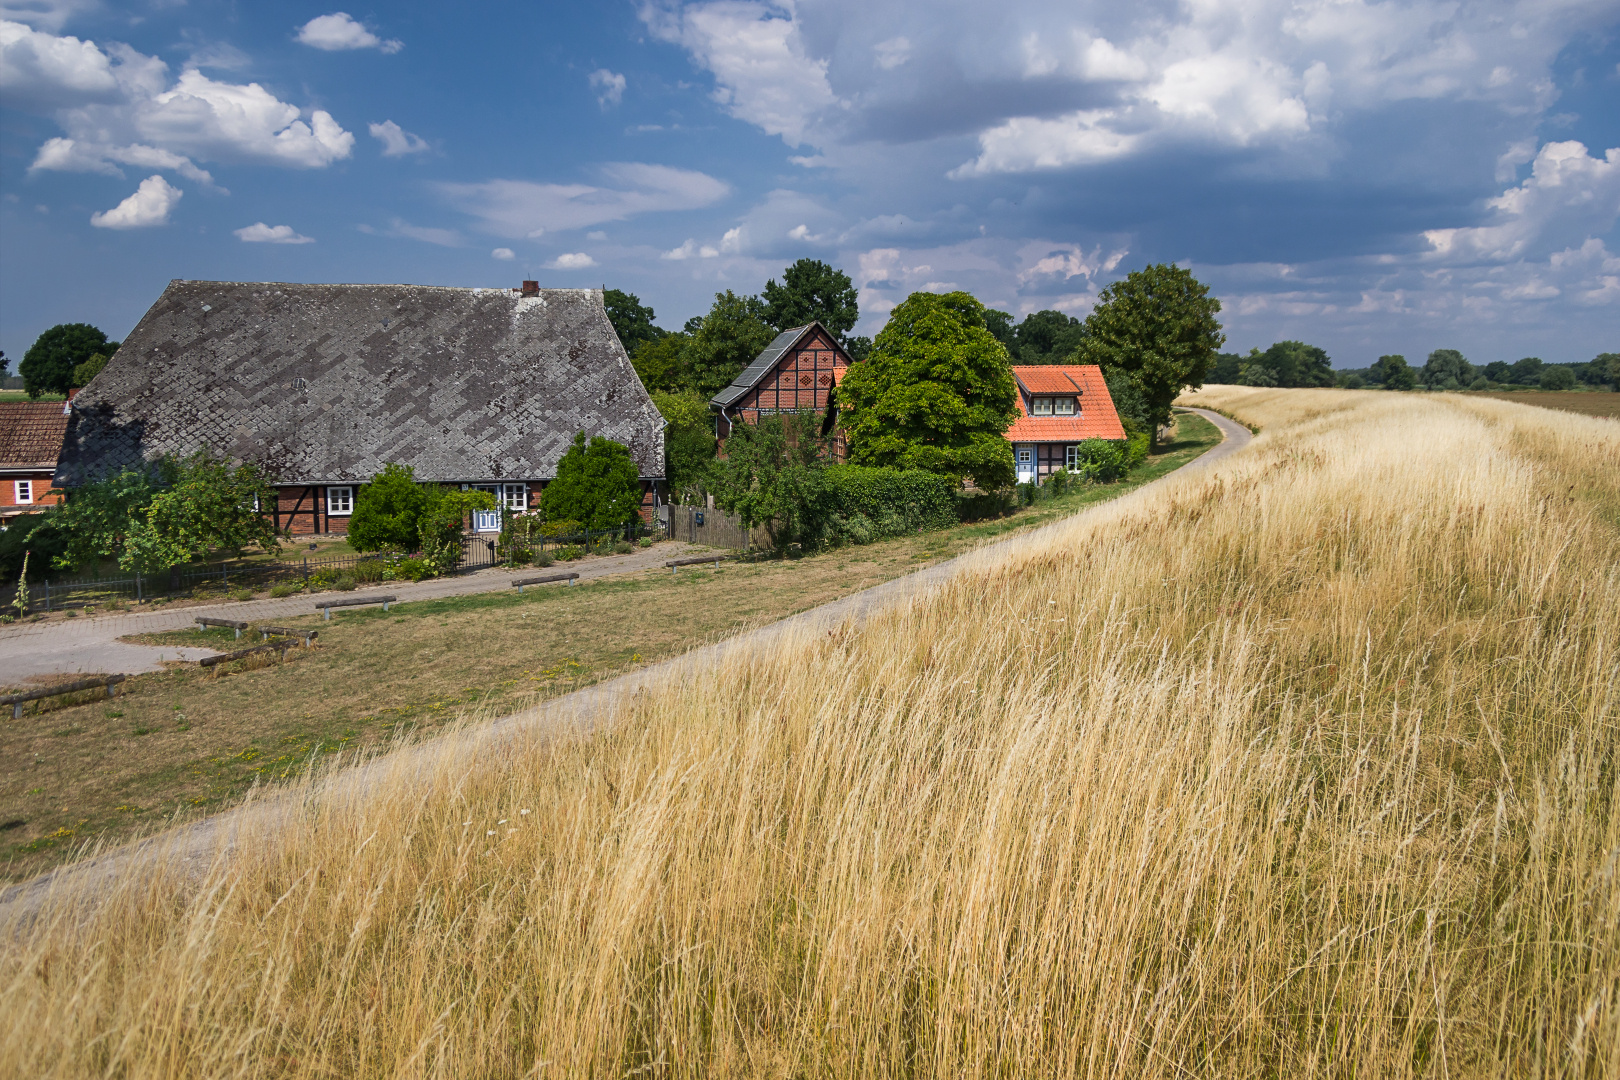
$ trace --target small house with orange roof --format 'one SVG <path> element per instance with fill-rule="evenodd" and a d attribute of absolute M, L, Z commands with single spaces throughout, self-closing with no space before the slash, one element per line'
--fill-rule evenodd
<path fill-rule="evenodd" d="M 0 527 L 7 519 L 21 514 L 32 513 L 61 500 L 62 490 L 55 485 L 56 470 L 69 422 L 68 411 L 64 402 L 0 402 Z"/>
<path fill-rule="evenodd" d="M 1017 482 L 1040 482 L 1058 469 L 1076 469 L 1079 445 L 1088 439 L 1125 440 L 1126 434 L 1098 365 L 1014 365 L 1012 369 L 1018 389 L 1018 415 L 1005 436 L 1013 445 Z"/>

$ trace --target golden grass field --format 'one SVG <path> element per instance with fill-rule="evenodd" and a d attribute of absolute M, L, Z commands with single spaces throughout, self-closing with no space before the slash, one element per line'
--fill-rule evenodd
<path fill-rule="evenodd" d="M 0 1074 L 36 1076 L 202 1077 L 855 1076 L 1615 1077 L 1620 1068 L 1620 423 L 1459 396 L 1228 388 L 1192 397 L 1262 427 L 1246 453 L 1093 512 L 864 625 L 781 638 L 637 696 L 593 734 L 515 737 L 497 753 L 469 738 L 440 740 L 430 776 L 399 766 L 362 796 L 311 777 L 299 813 L 274 830 L 237 834 L 233 855 L 197 872 L 155 862 L 114 882 L 68 878 L 39 914 L 0 927 Z"/>

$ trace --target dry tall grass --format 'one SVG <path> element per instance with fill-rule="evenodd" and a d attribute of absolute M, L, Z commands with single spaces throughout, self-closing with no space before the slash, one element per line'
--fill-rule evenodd
<path fill-rule="evenodd" d="M 1007 565 L 984 565 L 932 595 L 853 627 L 734 657 L 637 700 L 598 735 L 509 745 L 499 756 L 447 741 L 432 778 L 401 774 L 364 800 L 309 791 L 306 811 L 279 835 L 245 839 L 198 884 L 172 869 L 55 900 L 45 918 L 6 927 L 0 967 L 0 1069 L 13 1075 L 206 1076 L 1615 1076 L 1620 1073 L 1620 737 L 1620 534 L 1602 517 L 1620 505 L 1620 426 L 1495 402 L 1340 392 L 1231 391 L 1205 397 L 1266 429 L 1244 456 L 1077 523 Z"/>

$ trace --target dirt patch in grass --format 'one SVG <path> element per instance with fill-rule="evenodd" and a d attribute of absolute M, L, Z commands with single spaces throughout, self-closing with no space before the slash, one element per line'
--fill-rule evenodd
<path fill-rule="evenodd" d="M 1477 395 L 1496 399 L 1601 417 L 1620 418 L 1620 392 L 1585 391 L 1565 392 L 1531 390 L 1516 392 L 1484 392 Z"/>
<path fill-rule="evenodd" d="M 90 841 L 118 842 L 180 820 L 218 811 L 256 783 L 284 781 L 334 753 L 378 747 L 393 739 L 430 734 L 467 712 L 513 709 L 849 595 L 1018 530 L 1034 527 L 1131 490 L 1179 466 L 1220 441 L 1218 429 L 1198 416 L 1183 416 L 1176 436 L 1124 483 L 1083 489 L 1004 518 L 895 540 L 801 556 L 683 568 L 678 575 L 655 569 L 582 583 L 485 593 L 345 612 L 324 623 L 318 614 L 278 620 L 283 625 L 320 629 L 314 646 L 203 669 L 192 663 L 129 679 L 110 702 L 101 691 L 30 705 L 18 722 L 0 714 L 0 824 L 19 822 L 0 832 L 3 880 L 23 880 L 64 861 Z M 212 627 L 126 637 L 136 643 L 228 650 L 257 643 L 255 636 Z"/>

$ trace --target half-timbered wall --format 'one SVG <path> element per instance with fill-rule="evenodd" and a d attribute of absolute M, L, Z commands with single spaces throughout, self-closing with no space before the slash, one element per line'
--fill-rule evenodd
<path fill-rule="evenodd" d="M 749 423 L 757 423 L 762 416 L 785 412 L 810 411 L 825 413 L 837 370 L 847 366 L 844 355 L 822 331 L 818 330 L 784 355 L 770 374 L 728 409 L 721 423 L 721 438 L 730 433 L 727 418 L 737 418 Z"/>

